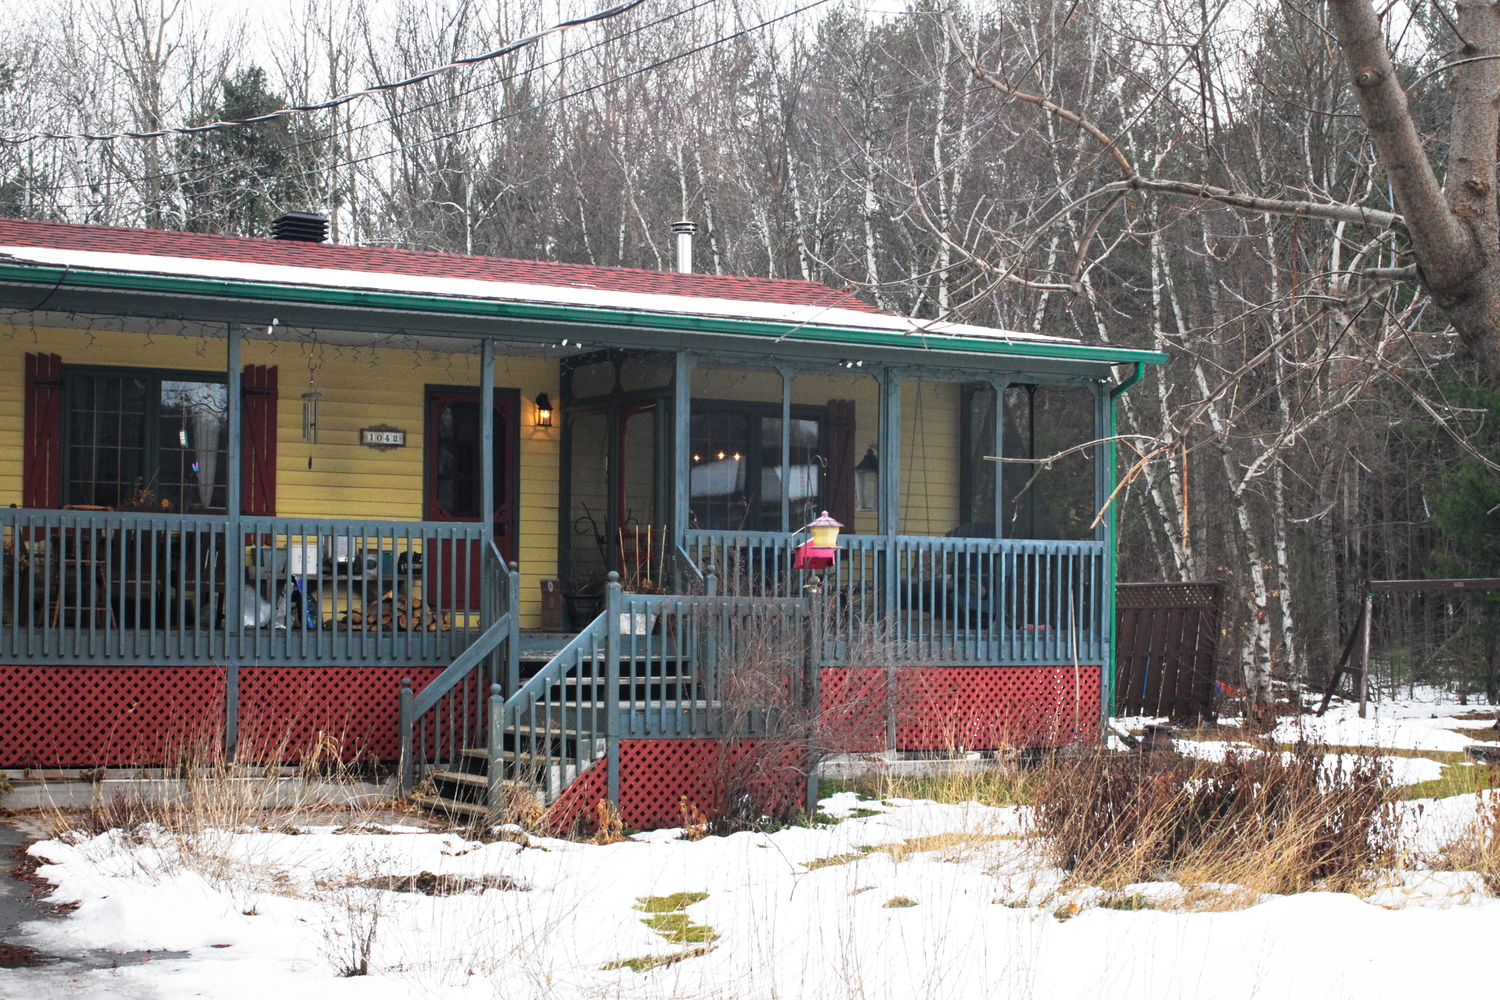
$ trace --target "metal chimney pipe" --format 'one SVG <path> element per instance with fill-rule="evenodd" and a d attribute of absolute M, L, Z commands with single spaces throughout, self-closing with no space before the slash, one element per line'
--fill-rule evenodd
<path fill-rule="evenodd" d="M 673 224 L 672 229 L 676 237 L 676 272 L 687 274 L 693 273 L 693 237 L 697 230 L 697 226 L 692 221 L 682 220 Z"/>

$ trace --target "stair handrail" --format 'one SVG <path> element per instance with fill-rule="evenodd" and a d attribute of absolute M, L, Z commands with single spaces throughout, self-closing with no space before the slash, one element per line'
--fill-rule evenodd
<path fill-rule="evenodd" d="M 410 795 L 417 781 L 414 738 L 414 730 L 418 720 L 429 712 L 462 681 L 493 655 L 502 642 L 507 643 L 506 678 L 513 686 L 519 683 L 519 572 L 508 565 L 491 539 L 484 554 L 486 563 L 492 557 L 495 561 L 497 590 L 481 603 L 481 612 L 488 621 L 483 632 L 451 663 L 419 692 L 413 692 L 410 678 L 402 678 L 399 699 L 399 742 L 398 771 L 401 795 Z M 492 683 L 498 671 L 493 664 L 490 671 Z M 484 691 L 492 691 L 492 685 L 486 685 Z M 501 605 L 507 608 L 502 612 L 497 610 Z"/>
<path fill-rule="evenodd" d="M 602 647 L 606 656 L 605 690 L 612 693 L 618 690 L 618 613 L 620 587 L 617 573 L 611 573 L 606 592 L 606 608 L 537 671 L 501 702 L 498 691 L 492 689 L 491 710 L 488 722 L 487 750 L 489 755 L 489 801 L 492 808 L 498 804 L 501 786 L 505 776 L 504 735 L 513 726 L 516 730 L 516 757 L 520 758 L 522 711 L 546 699 L 552 687 L 566 681 L 568 673 L 579 665 L 585 653 Z M 618 708 L 605 710 L 605 729 L 602 734 L 590 731 L 590 742 L 604 736 L 608 741 L 618 738 Z M 583 738 L 581 706 L 574 709 L 579 741 Z M 531 746 L 535 746 L 535 735 L 531 734 Z"/>

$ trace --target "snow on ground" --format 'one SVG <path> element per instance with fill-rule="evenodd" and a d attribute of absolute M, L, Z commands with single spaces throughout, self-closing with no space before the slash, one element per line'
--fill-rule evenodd
<path fill-rule="evenodd" d="M 1282 719 L 1270 735 L 1274 740 L 1294 743 L 1300 739 L 1332 745 L 1434 751 L 1460 751 L 1477 741 L 1478 733 L 1471 734 L 1457 730 L 1474 728 L 1449 716 L 1473 713 L 1476 708 L 1417 700 L 1400 700 L 1383 703 L 1369 703 L 1367 719 L 1358 718 L 1357 704 L 1334 704 L 1322 718 L 1306 715 Z"/>
<path fill-rule="evenodd" d="M 1487 993 L 1492 978 L 1483 959 L 1500 933 L 1500 904 L 1473 873 L 1411 870 L 1391 874 L 1369 897 L 1323 892 L 1268 898 L 1229 913 L 1171 910 L 1184 889 L 1172 883 L 1146 883 L 1123 890 L 1169 907 L 1128 912 L 1103 907 L 1099 890 L 1062 890 L 1063 878 L 1021 834 L 1026 818 L 1020 809 L 893 799 L 873 803 L 842 792 L 821 804 L 837 824 L 685 841 L 678 831 L 656 831 L 610 846 L 546 839 L 477 843 L 460 836 L 395 826 L 206 833 L 190 844 L 156 829 L 46 841 L 33 846 L 58 900 L 78 902 L 71 915 L 29 925 L 26 945 L 63 957 L 100 950 L 173 952 L 98 970 L 72 964 L 0 971 L 0 997 L 261 1000 L 428 998 L 799 1000 L 1021 999 L 1246 1000 L 1253 997 L 1382 999 Z M 1462 832 L 1475 816 L 1476 795 L 1403 803 L 1405 836 L 1414 852 L 1432 851 Z M 1350 726 L 1347 712 L 1324 721 L 1331 732 L 1381 735 L 1382 740 L 1331 739 L 1393 747 L 1446 740 L 1429 705 Z M 499 887 L 444 896 L 388 891 L 380 880 L 426 872 L 488 880 Z M 638 899 L 694 892 L 666 922 L 695 939 L 675 944 L 646 924 Z M 1386 756 L 1401 784 L 1430 779 L 1435 760 Z M 367 939 L 371 975 L 344 979 L 337 973 Z M 610 963 L 676 958 L 643 972 Z M 1210 756 L 1230 745 L 1178 742 Z"/>
<path fill-rule="evenodd" d="M 1408 757 L 1389 755 L 1376 755 L 1381 767 L 1393 785 L 1401 786 L 1418 784 L 1441 778 L 1447 765 L 1425 757 Z M 1180 739 L 1174 741 L 1174 748 L 1184 755 L 1215 762 L 1222 761 L 1231 751 L 1242 756 L 1262 752 L 1247 742 L 1199 741 Z M 1358 763 L 1353 756 L 1340 754 L 1324 755 L 1324 767 L 1329 771 L 1346 773 Z M 1290 753 L 1282 753 L 1282 759 L 1288 761 L 1293 757 Z"/>
<path fill-rule="evenodd" d="M 860 803 L 847 793 L 824 802 L 829 813 L 851 816 L 834 826 L 684 841 L 657 834 L 607 847 L 544 839 L 481 844 L 438 833 L 256 832 L 211 835 L 190 858 L 163 834 L 127 840 L 116 834 L 36 845 L 60 899 L 80 901 L 70 918 L 33 924 L 30 945 L 58 955 L 100 948 L 187 952 L 114 970 L 0 970 L 0 995 L 10 997 L 301 998 L 494 997 L 956 998 L 1025 997 L 1211 998 L 1457 995 L 1489 985 L 1484 962 L 1429 961 L 1430 957 L 1486 955 L 1500 929 L 1500 906 L 1471 874 L 1406 872 L 1367 900 L 1329 892 L 1270 898 L 1236 913 L 1190 913 L 1086 908 L 1064 923 L 1054 916 L 1060 873 L 1041 863 L 1015 835 L 1022 819 L 1017 809 L 907 801 Z M 718 934 L 707 953 L 645 972 L 600 967 L 619 959 L 673 955 L 698 946 L 671 944 L 641 922 L 637 897 L 707 892 L 685 908 L 687 919 Z M 425 872 L 510 879 L 527 888 L 437 897 L 338 886 L 379 876 Z M 369 977 L 339 979 L 336 968 L 372 914 L 377 907 Z M 1181 889 L 1168 883 L 1131 886 L 1124 892 L 1163 899 Z M 891 843 L 921 850 L 914 855 L 857 849 Z M 899 896 L 917 905 L 888 907 Z"/>

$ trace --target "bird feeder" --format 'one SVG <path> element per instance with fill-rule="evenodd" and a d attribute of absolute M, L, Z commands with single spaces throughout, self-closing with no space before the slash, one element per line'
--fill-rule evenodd
<path fill-rule="evenodd" d="M 838 536 L 843 525 L 824 511 L 821 516 L 806 526 L 811 536 L 810 540 L 801 545 L 795 550 L 792 569 L 824 569 L 835 565 L 838 551 L 837 546 Z"/>

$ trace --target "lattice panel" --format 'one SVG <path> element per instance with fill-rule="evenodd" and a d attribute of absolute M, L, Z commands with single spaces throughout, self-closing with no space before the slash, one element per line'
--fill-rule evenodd
<path fill-rule="evenodd" d="M 1117 608 L 1198 607 L 1214 607 L 1218 600 L 1220 585 L 1214 582 L 1198 583 L 1144 583 L 1118 584 L 1116 592 Z"/>
<path fill-rule="evenodd" d="M 683 800 L 711 820 L 736 812 L 787 816 L 806 805 L 805 748 L 776 742 L 755 739 L 730 741 L 702 740 L 627 740 L 620 743 L 620 814 L 625 826 L 640 830 L 680 826 L 684 823 Z M 585 772 L 555 803 L 549 819 L 553 831 L 591 830 L 595 827 L 597 803 L 607 795 L 607 773 L 602 761 Z"/>
<path fill-rule="evenodd" d="M 437 667 L 355 667 L 241 667 L 239 742 L 241 753 L 295 761 L 318 740 L 320 733 L 338 743 L 344 760 L 360 757 L 394 760 L 398 752 L 399 694 L 401 677 L 412 677 L 414 690 L 419 691 L 442 671 Z"/>
<path fill-rule="evenodd" d="M 1098 666 L 1072 667 L 1038 666 L 1034 667 L 966 667 L 900 668 L 896 673 L 896 746 L 897 750 L 994 749 L 1009 746 L 1049 746 L 1090 738 L 1097 731 L 1100 699 L 1100 672 Z M 887 673 L 884 668 L 824 668 L 822 675 L 822 710 L 831 727 L 828 747 L 853 751 L 879 750 L 885 747 L 885 689 Z"/>
<path fill-rule="evenodd" d="M 552 806 L 547 815 L 548 826 L 555 836 L 565 836 L 596 828 L 598 802 L 607 798 L 608 790 L 607 762 L 602 760 L 592 765 L 569 786 Z"/>
<path fill-rule="evenodd" d="M 224 670 L 212 667 L 118 667 L 2 666 L 0 676 L 0 767 L 89 767 L 109 765 L 150 765 L 177 758 L 205 744 L 217 745 L 222 729 L 224 706 Z"/>

